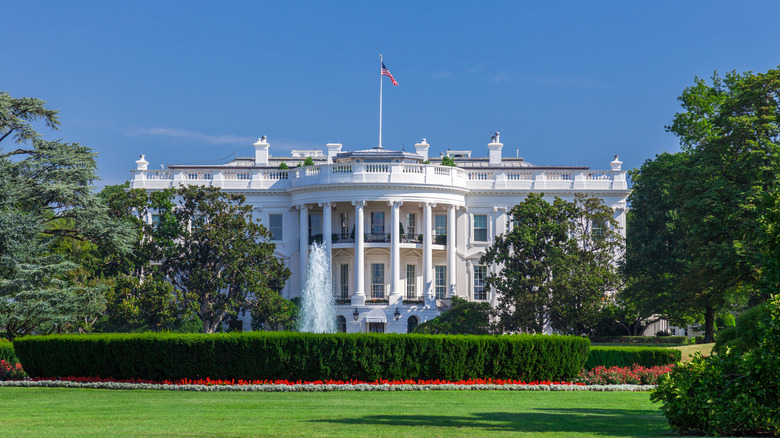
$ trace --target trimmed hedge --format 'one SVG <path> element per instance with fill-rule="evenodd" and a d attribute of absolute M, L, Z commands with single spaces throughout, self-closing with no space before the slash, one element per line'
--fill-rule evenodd
<path fill-rule="evenodd" d="M 689 338 L 682 336 L 594 336 L 590 338 L 592 343 L 608 343 L 631 344 L 679 344 L 681 345 L 689 343 Z"/>
<path fill-rule="evenodd" d="M 14 346 L 11 342 L 5 339 L 0 339 L 0 360 L 4 360 L 13 364 L 18 363 L 19 361 L 15 353 Z"/>
<path fill-rule="evenodd" d="M 599 366 L 604 366 L 608 368 L 613 366 L 624 367 L 630 367 L 635 364 L 645 367 L 673 364 L 681 360 L 683 353 L 679 350 L 670 348 L 650 347 L 607 347 L 595 346 L 590 348 L 590 352 L 584 365 L 584 369 L 589 370 Z"/>
<path fill-rule="evenodd" d="M 529 382 L 538 380 L 567 381 L 576 378 L 588 354 L 590 343 L 586 338 L 572 336 L 520 335 L 499 336 L 358 334 L 316 334 L 281 332 L 251 332 L 219 334 L 165 334 L 155 333 L 28 336 L 15 341 L 16 352 L 26 372 L 32 377 L 100 377 L 118 379 L 142 379 L 155 381 L 198 378 L 260 380 L 358 380 L 371 382 L 381 379 L 398 380 L 415 379 L 456 381 L 473 378 L 513 379 Z"/>

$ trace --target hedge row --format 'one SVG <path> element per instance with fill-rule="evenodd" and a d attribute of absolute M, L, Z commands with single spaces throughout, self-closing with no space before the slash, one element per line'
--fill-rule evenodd
<path fill-rule="evenodd" d="M 611 366 L 626 367 L 630 367 L 635 364 L 645 367 L 673 364 L 681 360 L 683 353 L 679 350 L 671 348 L 649 347 L 609 347 L 593 346 L 584 365 L 584 369 L 589 370 L 598 366 L 613 367 Z"/>
<path fill-rule="evenodd" d="M 380 379 L 398 380 L 415 379 L 457 381 L 472 378 L 512 379 L 530 382 L 535 380 L 568 381 L 576 377 L 588 355 L 589 341 L 581 337 L 535 335 L 486 336 L 339 334 L 325 335 L 284 332 L 251 332 L 206 335 L 200 334 L 113 334 L 28 336 L 15 341 L 16 352 L 26 372 L 32 377 L 109 377 L 115 379 L 132 379 L 163 380 L 208 378 L 221 379 L 316 381 L 327 379 L 373 381 Z"/>
<path fill-rule="evenodd" d="M 690 342 L 686 336 L 594 336 L 590 338 L 592 343 L 608 343 L 631 344 L 686 344 Z"/>
<path fill-rule="evenodd" d="M 18 359 L 15 353 L 13 343 L 4 339 L 0 339 L 0 360 L 4 360 L 13 364 L 17 363 Z"/>

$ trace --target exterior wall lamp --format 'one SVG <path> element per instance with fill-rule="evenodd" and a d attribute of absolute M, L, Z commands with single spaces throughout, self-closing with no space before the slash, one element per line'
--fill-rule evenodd
<path fill-rule="evenodd" d="M 353 317 L 355 321 L 357 321 L 359 317 L 359 312 L 357 308 L 356 307 L 353 313 Z"/>
<path fill-rule="evenodd" d="M 397 320 L 399 319 L 401 315 L 397 307 L 396 308 L 394 314 L 395 319 Z"/>

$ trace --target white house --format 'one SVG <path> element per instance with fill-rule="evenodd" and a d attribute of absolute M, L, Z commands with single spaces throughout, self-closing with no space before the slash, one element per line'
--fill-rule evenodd
<path fill-rule="evenodd" d="M 255 157 L 238 158 L 224 165 L 172 165 L 163 170 L 150 170 L 143 154 L 132 172 L 131 187 L 153 190 L 188 184 L 208 185 L 244 194 L 263 223 L 272 233 L 277 255 L 293 273 L 282 293 L 287 299 L 297 296 L 303 285 L 310 241 L 322 239 L 331 253 L 335 296 L 340 330 L 351 332 L 405 332 L 439 314 L 453 296 L 495 304 L 495 294 L 486 292 L 483 281 L 490 268 L 479 264 L 479 259 L 495 237 L 508 229 L 507 212 L 530 192 L 543 192 L 545 197 L 572 200 L 576 192 L 598 196 L 611 206 L 624 234 L 629 188 L 617 155 L 607 171 L 575 166 L 536 166 L 519 157 L 504 157 L 498 132 L 487 146 L 488 157 L 472 157 L 471 151 L 447 151 L 458 167 L 441 166 L 439 157 L 428 158 L 429 145 L 425 139 L 415 145 L 415 153 L 377 148 L 343 152 L 341 144 L 326 144 L 326 150 L 293 151 L 289 157 L 272 157 L 265 136 L 255 142 Z M 282 161 L 291 167 L 303 162 L 309 156 L 315 165 L 280 170 Z"/>

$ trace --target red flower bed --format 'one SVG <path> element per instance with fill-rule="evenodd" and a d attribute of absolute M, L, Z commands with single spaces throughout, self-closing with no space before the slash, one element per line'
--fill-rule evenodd
<path fill-rule="evenodd" d="M 20 380 L 28 376 L 26 374 L 23 370 L 21 364 L 17 363 L 16 364 L 12 364 L 4 360 L 0 360 L 0 380 Z"/>
<path fill-rule="evenodd" d="M 37 381 L 44 380 L 59 380 L 77 382 L 111 382 L 180 385 L 227 385 L 231 386 L 244 385 L 335 385 L 356 385 L 360 384 L 377 385 L 499 385 L 529 385 L 533 386 L 544 385 L 574 385 L 583 386 L 585 383 L 573 382 L 559 382 L 545 381 L 523 382 L 514 380 L 494 379 L 471 379 L 458 381 L 434 380 L 379 380 L 372 382 L 366 382 L 354 380 L 347 381 L 337 380 L 314 381 L 264 380 L 214 380 L 209 378 L 201 379 L 184 379 L 172 381 L 166 380 L 159 382 L 136 379 L 126 380 L 118 380 L 96 377 L 66 377 L 53 379 L 32 379 Z"/>
<path fill-rule="evenodd" d="M 588 385 L 636 384 L 637 385 L 653 385 L 657 384 L 659 378 L 671 371 L 672 365 L 668 365 L 649 367 L 643 367 L 635 364 L 631 367 L 618 367 L 616 366 L 608 368 L 601 366 L 594 368 L 590 371 L 582 370 L 579 375 L 577 380 Z"/>

